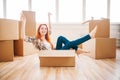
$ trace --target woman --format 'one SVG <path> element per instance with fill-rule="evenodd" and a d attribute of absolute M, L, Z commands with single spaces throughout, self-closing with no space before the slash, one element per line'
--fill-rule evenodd
<path fill-rule="evenodd" d="M 50 50 L 54 49 L 59 50 L 67 50 L 71 49 L 71 48 L 76 50 L 77 53 L 85 52 L 87 52 L 83 50 L 79 48 L 78 49 L 78 45 L 92 38 L 94 38 L 97 28 L 96 26 L 89 34 L 88 34 L 84 36 L 73 41 L 69 41 L 69 40 L 62 36 L 59 36 L 57 40 L 56 46 L 55 49 L 50 39 L 50 36 L 48 26 L 45 24 L 40 24 L 37 30 L 37 33 L 35 38 L 27 37 L 25 37 L 25 41 L 32 42 L 35 46 L 37 48 L 40 50 Z M 25 25 L 25 18 L 23 18 L 23 21 Z"/>

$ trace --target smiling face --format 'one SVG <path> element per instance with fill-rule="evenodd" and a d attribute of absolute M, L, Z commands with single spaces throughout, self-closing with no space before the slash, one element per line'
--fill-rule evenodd
<path fill-rule="evenodd" d="M 46 25 L 42 25 L 39 30 L 39 33 L 42 35 L 40 36 L 45 36 L 46 35 L 48 30 Z"/>

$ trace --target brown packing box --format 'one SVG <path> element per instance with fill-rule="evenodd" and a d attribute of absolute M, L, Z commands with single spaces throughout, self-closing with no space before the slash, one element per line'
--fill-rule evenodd
<path fill-rule="evenodd" d="M 58 67 L 62 66 L 60 67 L 66 67 L 64 66 L 68 67 L 66 66 L 73 67 L 75 66 L 75 51 L 73 50 L 42 50 L 44 51 L 40 51 L 39 55 L 40 63 L 41 68 L 42 67 L 55 66 L 60 66 Z"/>
<path fill-rule="evenodd" d="M 13 41 L 11 40 L 8 40 L 4 41 L 0 41 L 0 62 L 5 61 L 13 61 L 14 55 Z"/>
<path fill-rule="evenodd" d="M 88 52 L 89 56 L 90 56 L 96 59 L 105 58 L 115 58 L 116 56 L 116 39 L 114 38 L 95 38 L 97 39 L 92 39 L 84 43 L 83 43 L 82 47 L 83 45 L 83 49 L 90 51 L 90 55 Z"/>
<path fill-rule="evenodd" d="M 19 21 L 7 19 L 0 19 L 0 40 L 18 40 L 19 38 Z"/>
<path fill-rule="evenodd" d="M 33 54 L 38 52 L 39 50 L 36 49 L 32 43 L 24 41 L 25 40 L 19 39 L 21 40 L 15 40 L 14 43 L 14 49 L 15 55 L 23 56 Z"/>
<path fill-rule="evenodd" d="M 92 29 L 93 30 L 96 24 L 98 27 L 97 31 L 95 37 L 96 38 L 102 38 L 100 37 L 105 38 L 109 38 L 110 36 L 110 20 L 108 19 L 104 19 L 100 20 L 90 20 L 89 25 L 89 31 L 90 33 Z"/>
<path fill-rule="evenodd" d="M 19 21 L 19 39 L 24 39 L 24 35 L 25 29 L 24 29 L 22 21 Z M 24 32 L 23 33 L 23 31 L 24 31 Z"/>
<path fill-rule="evenodd" d="M 25 15 L 26 19 L 25 32 L 26 36 L 35 36 L 36 32 L 36 25 L 35 16 L 35 12 L 33 11 L 23 11 L 21 12 Z"/>

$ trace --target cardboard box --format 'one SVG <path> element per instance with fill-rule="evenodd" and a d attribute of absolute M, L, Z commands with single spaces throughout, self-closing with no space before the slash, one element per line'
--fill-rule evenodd
<path fill-rule="evenodd" d="M 75 51 L 73 50 L 43 50 L 42 51 L 41 50 L 39 54 L 40 64 L 41 67 L 56 66 L 58 66 L 61 67 L 59 66 L 63 67 L 67 66 L 66 67 L 68 66 L 71 67 L 75 66 Z"/>
<path fill-rule="evenodd" d="M 96 24 L 98 27 L 95 37 L 96 38 L 109 38 L 110 36 L 110 20 L 108 19 L 103 19 L 101 20 L 90 20 L 89 25 L 89 32 L 91 32 L 94 28 Z"/>
<path fill-rule="evenodd" d="M 0 40 L 18 40 L 19 38 L 19 21 L 7 19 L 0 19 Z"/>
<path fill-rule="evenodd" d="M 25 27 L 23 27 L 23 22 L 21 21 L 19 21 L 19 39 L 24 39 L 24 34 L 25 36 L 24 32 L 25 34 Z"/>
<path fill-rule="evenodd" d="M 33 11 L 23 11 L 21 12 L 25 15 L 26 19 L 25 32 L 26 36 L 35 36 L 36 32 L 36 25 L 35 16 L 35 12 Z"/>
<path fill-rule="evenodd" d="M 32 43 L 24 41 L 25 40 L 19 39 L 21 40 L 15 40 L 14 43 L 14 49 L 15 55 L 23 56 L 37 53 L 38 52 L 40 51 L 36 49 Z"/>
<path fill-rule="evenodd" d="M 92 39 L 84 43 L 83 44 L 83 49 L 90 51 L 90 55 L 88 52 L 89 56 L 90 56 L 96 59 L 105 58 L 115 58 L 116 56 L 116 39 L 114 38 L 95 38 L 97 39 Z"/>
<path fill-rule="evenodd" d="M 8 40 L 4 41 L 0 41 L 0 62 L 5 61 L 13 61 L 14 55 L 13 41 L 12 40 L 6 41 Z"/>

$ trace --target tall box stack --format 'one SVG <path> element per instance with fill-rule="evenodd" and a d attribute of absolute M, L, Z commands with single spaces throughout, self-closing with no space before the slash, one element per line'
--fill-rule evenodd
<path fill-rule="evenodd" d="M 0 62 L 3 61 L 13 61 L 14 57 L 14 45 L 13 40 L 18 40 L 19 38 L 19 21 L 7 19 L 0 19 Z"/>
<path fill-rule="evenodd" d="M 101 20 L 91 20 L 89 23 L 89 32 L 91 32 L 91 31 L 95 26 L 96 25 L 98 26 L 97 31 L 95 35 L 95 38 L 93 39 L 91 39 L 87 41 L 84 43 L 83 44 L 83 49 L 90 51 L 89 57 L 90 56 L 96 59 L 107 58 L 115 58 L 116 56 L 116 39 L 114 38 L 110 38 L 110 20 L 108 19 L 103 19 Z"/>
<path fill-rule="evenodd" d="M 26 18 L 26 22 L 25 26 L 22 25 L 22 21 L 19 21 L 19 37 L 20 39 L 19 40 L 15 40 L 14 43 L 14 47 L 15 55 L 19 55 L 22 56 L 32 54 L 38 51 L 39 50 L 35 49 L 34 45 L 32 43 L 26 42 L 24 41 L 24 37 L 23 33 L 25 30 L 25 35 L 27 36 L 34 37 L 36 33 L 36 25 L 35 16 L 35 12 L 31 11 L 24 11 L 22 12 Z"/>

